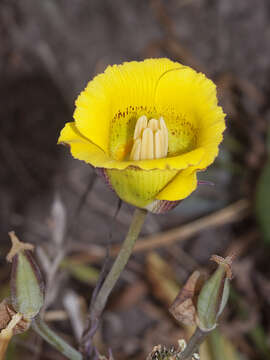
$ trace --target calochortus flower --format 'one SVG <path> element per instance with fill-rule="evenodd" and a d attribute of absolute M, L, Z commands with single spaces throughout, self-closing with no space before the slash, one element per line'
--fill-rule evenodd
<path fill-rule="evenodd" d="M 75 121 L 66 124 L 59 137 L 59 143 L 69 144 L 73 156 L 100 169 L 102 174 L 121 199 L 135 206 L 155 212 L 159 212 L 169 209 L 191 194 L 197 187 L 196 171 L 203 170 L 213 162 L 218 153 L 218 147 L 222 139 L 222 134 L 225 128 L 224 113 L 217 103 L 216 88 L 212 81 L 206 78 L 204 74 L 198 73 L 191 68 L 163 58 L 161 59 L 150 59 L 140 62 L 134 61 L 107 67 L 105 72 L 95 77 L 78 97 L 74 114 Z"/>

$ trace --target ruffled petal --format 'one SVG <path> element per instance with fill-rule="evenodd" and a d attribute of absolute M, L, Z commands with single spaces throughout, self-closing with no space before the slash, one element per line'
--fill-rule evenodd
<path fill-rule="evenodd" d="M 151 170 L 156 169 L 165 170 L 169 169 L 174 170 L 179 170 L 184 169 L 190 166 L 195 166 L 199 164 L 204 154 L 204 149 L 202 148 L 194 150 L 189 153 L 169 158 L 165 158 L 152 160 L 132 161 L 119 161 L 111 159 L 105 152 L 82 135 L 78 130 L 75 123 L 67 123 L 61 133 L 58 142 L 59 143 L 69 144 L 73 157 L 91 164 L 96 167 L 122 170 L 132 166 L 144 170 Z"/>
<path fill-rule="evenodd" d="M 109 149 L 109 138 L 111 121 L 117 114 L 132 110 L 132 107 L 138 110 L 150 107 L 153 105 L 156 84 L 161 74 L 170 69 L 180 65 L 164 58 L 165 59 L 148 59 L 142 62 L 126 62 L 120 65 L 108 66 L 104 73 L 97 76 L 89 82 L 85 90 L 81 93 L 76 102 L 76 109 L 74 113 L 74 118 L 78 129 L 81 133 L 108 153 Z"/>
<path fill-rule="evenodd" d="M 77 128 L 81 134 L 95 144 L 107 154 L 108 160 L 106 167 L 111 168 L 125 168 L 131 164 L 125 161 L 120 165 L 114 161 L 126 160 L 132 145 L 132 136 L 137 119 L 141 114 L 163 116 L 166 122 L 169 132 L 169 150 L 168 157 L 172 158 L 167 165 L 172 168 L 184 168 L 181 157 L 180 167 L 170 164 L 175 164 L 176 155 L 189 153 L 198 148 L 205 148 L 205 153 L 197 169 L 203 169 L 212 163 L 218 152 L 218 146 L 222 139 L 222 134 L 225 128 L 224 114 L 221 108 L 217 105 L 216 88 L 212 81 L 208 79 L 204 75 L 178 63 L 165 59 L 149 59 L 142 62 L 130 62 L 119 65 L 109 66 L 104 73 L 95 77 L 77 99 L 74 116 Z M 150 169 L 150 162 L 138 164 L 139 168 Z M 166 162 L 161 163 L 160 168 L 166 167 Z M 95 166 L 96 162 L 88 157 L 91 163 Z"/>
<path fill-rule="evenodd" d="M 142 170 L 135 168 L 128 168 L 124 170 L 108 169 L 107 168 L 106 172 L 108 176 L 110 184 L 120 198 L 125 201 L 135 206 L 140 207 L 144 207 L 151 202 L 155 200 L 156 194 L 158 194 L 163 187 L 177 174 L 178 170 L 154 170 L 148 171 Z"/>
<path fill-rule="evenodd" d="M 165 119 L 169 132 L 169 142 L 173 153 L 192 148 L 197 148 L 202 147 L 206 150 L 204 156 L 197 169 L 203 169 L 212 163 L 218 152 L 218 147 L 223 137 L 222 135 L 225 129 L 225 115 L 222 110 L 217 104 L 216 85 L 203 74 L 199 73 L 188 67 L 180 67 L 176 70 L 170 70 L 163 74 L 159 81 L 156 92 L 155 101 L 155 106 L 160 113 L 173 113 Z"/>
<path fill-rule="evenodd" d="M 91 143 L 88 139 L 82 136 L 77 129 L 74 122 L 70 122 L 72 123 L 67 123 L 61 132 L 58 140 L 58 144 L 62 144 L 69 145 L 71 153 L 73 157 L 91 164 L 95 163 L 98 164 L 108 161 L 107 155 L 99 148 L 95 144 Z"/>

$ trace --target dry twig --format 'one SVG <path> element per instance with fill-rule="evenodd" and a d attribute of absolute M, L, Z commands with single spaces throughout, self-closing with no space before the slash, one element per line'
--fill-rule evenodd
<path fill-rule="evenodd" d="M 249 213 L 249 202 L 245 199 L 241 199 L 230 205 L 209 215 L 202 217 L 187 224 L 163 232 L 139 238 L 136 243 L 133 252 L 137 252 L 150 251 L 159 248 L 166 247 L 196 235 L 198 233 L 212 227 L 217 227 L 238 221 L 246 217 Z M 106 250 L 102 247 L 92 244 L 83 247 L 83 252 L 72 256 L 69 258 L 74 262 L 81 263 L 79 264 L 87 263 L 104 258 L 106 254 Z M 110 255 L 115 256 L 119 253 L 120 246 L 118 245 L 111 246 Z"/>

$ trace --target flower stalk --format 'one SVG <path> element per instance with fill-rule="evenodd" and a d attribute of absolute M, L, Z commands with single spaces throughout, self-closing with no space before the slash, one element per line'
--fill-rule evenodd
<path fill-rule="evenodd" d="M 32 327 L 36 333 L 37 333 L 47 342 L 61 353 L 68 359 L 73 360 L 81 360 L 83 359 L 82 354 L 75 349 L 65 341 L 46 325 L 46 323 L 39 317 L 38 317 L 32 322 Z"/>
<path fill-rule="evenodd" d="M 198 326 L 187 344 L 186 348 L 179 354 L 178 359 L 179 360 L 191 360 L 193 356 L 193 354 L 197 353 L 200 345 L 202 344 L 205 339 L 209 334 L 209 332 L 201 330 Z"/>
<path fill-rule="evenodd" d="M 110 271 L 104 281 L 90 310 L 89 321 L 84 332 L 82 339 L 82 344 L 81 348 L 84 353 L 90 351 L 92 339 L 98 327 L 99 319 L 106 305 L 109 296 L 121 274 L 129 259 L 136 241 L 139 235 L 147 214 L 147 210 L 136 208 L 133 217 L 129 230 L 118 255 Z"/>
<path fill-rule="evenodd" d="M 112 267 L 101 288 L 94 303 L 93 307 L 92 312 L 96 317 L 100 316 L 106 306 L 107 300 L 110 294 L 121 274 L 128 261 L 131 254 L 136 241 L 140 232 L 146 216 L 148 211 L 141 209 L 136 209 L 133 216 L 132 222 L 129 229 L 128 233 L 126 237 L 119 253 Z"/>

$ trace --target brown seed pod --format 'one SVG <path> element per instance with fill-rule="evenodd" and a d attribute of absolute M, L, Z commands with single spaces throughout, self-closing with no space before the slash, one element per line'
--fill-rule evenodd
<path fill-rule="evenodd" d="M 12 306 L 8 301 L 8 299 L 4 299 L 0 304 L 0 331 L 6 328 L 12 319 L 15 314 L 16 316 L 16 312 Z M 13 335 L 19 334 L 24 332 L 28 329 L 30 325 L 30 321 L 29 320 L 22 317 L 20 321 L 16 325 L 13 329 Z"/>
<path fill-rule="evenodd" d="M 186 283 L 180 291 L 173 303 L 170 307 L 169 310 L 176 320 L 185 325 L 196 325 L 196 305 L 198 294 L 202 286 L 203 278 L 199 271 L 195 271 L 188 279 Z"/>

